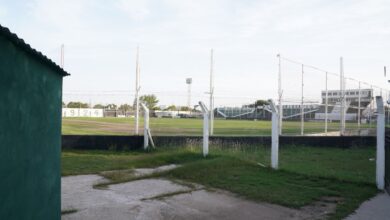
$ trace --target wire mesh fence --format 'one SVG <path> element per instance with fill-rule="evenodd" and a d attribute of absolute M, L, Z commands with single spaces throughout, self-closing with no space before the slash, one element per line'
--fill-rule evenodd
<path fill-rule="evenodd" d="M 375 135 L 376 107 L 375 96 L 381 95 L 387 101 L 389 97 L 389 91 L 374 85 L 345 76 L 341 77 L 339 73 L 328 71 L 281 56 L 279 68 L 281 75 L 280 88 L 278 96 L 276 94 L 277 90 L 259 94 L 253 92 L 247 93 L 231 90 L 213 90 L 204 89 L 195 91 L 185 87 L 181 90 L 151 91 L 141 90 L 141 101 L 146 103 L 150 109 L 150 128 L 153 135 L 193 135 L 200 136 L 202 132 L 202 115 L 197 102 L 204 101 L 207 105 L 211 97 L 209 91 L 213 91 L 213 98 L 214 104 L 211 108 L 214 116 L 212 134 L 218 136 L 258 136 L 271 134 L 271 114 L 268 99 L 277 97 L 275 101 L 280 98 L 279 103 L 282 110 L 281 135 L 347 135 Z M 104 90 L 100 91 L 64 91 L 63 128 L 63 134 L 108 134 L 123 135 L 136 134 L 135 124 L 135 92 L 128 90 Z M 389 107 L 386 102 L 386 123 L 390 124 Z M 143 119 L 139 118 L 139 131 L 142 131 Z M 270 84 L 269 80 L 261 83 Z M 276 81 L 271 83 L 277 85 Z M 151 100 L 153 95 L 155 100 Z M 157 100 L 161 100 L 162 105 Z"/>
<path fill-rule="evenodd" d="M 312 135 L 375 135 L 376 107 L 375 96 L 381 96 L 388 101 L 389 91 L 380 87 L 345 76 L 341 72 L 340 74 L 328 71 L 292 60 L 288 58 L 280 57 L 281 81 L 281 92 L 279 93 L 283 107 L 282 126 L 281 130 L 282 134 L 296 134 L 298 129 L 301 135 L 309 134 Z M 386 102 L 386 121 L 389 122 L 389 116 L 388 105 Z M 289 76 L 287 82 L 283 82 L 283 76 Z M 290 121 L 299 121 L 300 123 L 291 124 Z"/>

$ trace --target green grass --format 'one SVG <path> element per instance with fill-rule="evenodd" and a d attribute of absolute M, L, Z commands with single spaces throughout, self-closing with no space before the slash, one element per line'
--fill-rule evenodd
<path fill-rule="evenodd" d="M 374 183 L 375 167 L 375 162 L 368 159 L 375 156 L 375 149 L 371 147 L 346 149 L 330 148 L 321 148 L 292 146 L 282 147 L 280 153 L 280 168 L 277 172 L 267 167 L 262 167 L 258 163 L 269 165 L 270 150 L 266 147 L 244 146 L 236 146 L 223 149 L 217 146 L 211 146 L 210 154 L 206 159 L 202 157 L 199 147 L 163 148 L 150 152 L 77 151 L 63 151 L 62 156 L 62 175 L 68 175 L 98 173 L 110 170 L 123 170 L 112 172 L 105 172 L 106 176 L 115 183 L 136 179 L 132 174 L 131 168 L 144 167 L 154 167 L 167 164 L 182 164 L 182 166 L 174 170 L 152 176 L 159 176 L 202 184 L 207 187 L 223 189 L 237 194 L 251 200 L 269 202 L 295 208 L 302 207 L 320 199 L 325 196 L 334 196 L 342 198 L 331 218 L 340 219 L 346 216 L 359 206 L 361 202 L 375 195 L 377 191 Z"/>
<path fill-rule="evenodd" d="M 223 157 L 219 157 L 212 160 L 205 160 L 183 166 L 176 169 L 168 173 L 167 176 L 173 178 L 177 178 L 202 184 L 208 187 L 213 187 L 230 191 L 249 199 L 257 201 L 265 201 L 290 207 L 297 208 L 307 205 L 324 197 L 329 196 L 333 196 L 342 198 L 342 202 L 337 205 L 336 212 L 330 218 L 340 219 L 346 216 L 352 211 L 358 207 L 361 202 L 373 196 L 377 191 L 373 184 L 351 182 L 330 178 L 326 178 L 295 173 L 284 170 L 275 171 L 268 168 L 264 168 L 252 162 L 241 160 L 239 158 Z"/>
<path fill-rule="evenodd" d="M 62 154 L 62 175 L 64 176 L 68 175 L 89 174 L 97 173 L 110 170 L 120 170 L 125 169 L 153 167 L 169 164 L 181 164 L 190 161 L 194 161 L 202 159 L 202 156 L 187 149 L 179 149 L 175 152 L 165 151 L 156 151 L 147 153 L 139 152 L 126 152 L 104 151 L 64 151 Z"/>
<path fill-rule="evenodd" d="M 62 134 L 81 134 L 88 135 L 92 134 L 101 135 L 107 134 L 116 135 L 128 135 L 134 133 L 134 118 L 63 118 Z M 214 135 L 227 135 L 250 136 L 271 135 L 271 121 L 230 120 L 216 119 L 214 123 Z M 150 127 L 153 135 L 196 135 L 200 136 L 202 131 L 202 119 L 196 119 L 150 118 Z M 300 134 L 300 122 L 294 121 L 283 121 L 283 134 Z M 320 133 L 324 132 L 324 122 L 305 122 L 305 126 L 304 129 L 306 134 L 311 133 Z M 328 132 L 339 130 L 339 122 L 328 123 Z M 355 123 L 346 123 L 347 129 L 357 129 L 357 124 Z M 143 125 L 143 121 L 141 118 L 140 123 L 141 129 Z M 366 128 L 370 125 L 362 125 L 363 128 Z"/>

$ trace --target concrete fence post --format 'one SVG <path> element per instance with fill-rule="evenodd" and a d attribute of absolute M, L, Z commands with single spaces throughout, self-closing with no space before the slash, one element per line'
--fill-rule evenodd
<path fill-rule="evenodd" d="M 385 168 L 385 122 L 384 107 L 383 100 L 381 96 L 376 96 L 377 112 L 377 139 L 376 160 L 376 178 L 377 188 L 381 190 L 384 190 Z"/>
<path fill-rule="evenodd" d="M 278 165 L 279 145 L 279 115 L 276 107 L 273 101 L 271 99 L 270 101 L 270 105 L 272 112 L 272 138 L 271 157 L 271 167 L 274 169 L 278 169 Z"/>
<path fill-rule="evenodd" d="M 202 110 L 203 116 L 203 155 L 205 158 L 208 154 L 209 148 L 209 112 L 207 108 L 203 102 L 199 102 L 199 104 Z"/>
<path fill-rule="evenodd" d="M 148 148 L 149 144 L 149 109 L 143 104 L 145 103 L 140 103 L 144 111 L 144 144 L 143 146 L 145 151 Z"/>

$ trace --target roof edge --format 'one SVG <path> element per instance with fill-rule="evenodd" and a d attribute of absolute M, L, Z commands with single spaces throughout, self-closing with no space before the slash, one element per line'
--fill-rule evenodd
<path fill-rule="evenodd" d="M 9 29 L 5 27 L 0 24 L 0 35 L 3 36 L 10 41 L 17 47 L 21 49 L 40 60 L 40 61 L 56 71 L 62 76 L 66 76 L 71 75 L 67 72 L 53 61 L 49 58 L 40 52 L 33 48 L 22 39 L 17 36 L 16 34 L 12 33 Z"/>

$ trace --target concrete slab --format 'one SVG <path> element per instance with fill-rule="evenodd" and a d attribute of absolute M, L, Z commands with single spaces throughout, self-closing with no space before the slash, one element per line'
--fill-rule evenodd
<path fill-rule="evenodd" d="M 228 193 L 222 192 L 210 192 L 203 190 L 196 190 L 189 193 L 180 194 L 162 198 L 163 199 L 149 199 L 149 198 L 168 193 L 182 192 L 191 189 L 185 186 L 163 179 L 147 179 L 129 182 L 121 184 L 111 185 L 106 189 L 94 189 L 92 185 L 107 180 L 97 175 L 83 175 L 79 176 L 62 177 L 62 210 L 68 210 L 77 209 L 75 213 L 63 215 L 62 219 L 66 220 L 83 219 L 89 220 L 110 219 L 205 219 L 299 219 L 309 218 L 308 216 L 298 210 L 265 203 L 257 203 L 238 198 Z"/>
<path fill-rule="evenodd" d="M 375 220 L 385 220 L 390 219 L 390 197 L 389 195 L 385 193 L 381 193 L 369 200 L 361 204 L 361 206 L 352 214 L 345 219 L 348 220 L 368 220 L 366 219 Z"/>

